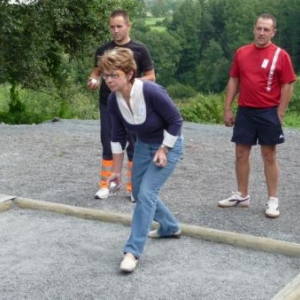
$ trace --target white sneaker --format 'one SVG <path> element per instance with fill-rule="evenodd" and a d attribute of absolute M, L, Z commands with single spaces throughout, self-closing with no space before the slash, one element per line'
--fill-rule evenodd
<path fill-rule="evenodd" d="M 109 194 L 110 196 L 109 189 L 107 188 L 103 188 L 99 189 L 95 195 L 95 197 L 93 198 L 98 199 L 104 199 L 108 198 Z"/>
<path fill-rule="evenodd" d="M 138 259 L 137 259 L 130 253 L 126 253 L 120 265 L 120 269 L 122 272 L 129 273 L 133 272 L 136 268 L 138 264 Z"/>
<path fill-rule="evenodd" d="M 129 198 L 129 201 L 133 203 L 137 203 L 136 202 L 133 196 L 132 192 L 128 191 L 126 191 L 126 198 Z"/>
<path fill-rule="evenodd" d="M 134 203 L 136 202 L 134 197 L 133 196 L 132 192 L 130 195 L 130 200 L 133 204 Z"/>
<path fill-rule="evenodd" d="M 175 238 L 179 239 L 181 236 L 181 231 L 179 228 L 179 230 L 170 235 L 164 236 L 159 235 L 158 230 L 153 230 L 148 233 L 148 237 L 157 239 L 162 238 Z"/>
<path fill-rule="evenodd" d="M 275 218 L 279 216 L 280 215 L 279 208 L 279 203 L 278 198 L 274 197 L 270 197 L 267 203 L 267 209 L 265 211 L 265 215 L 270 218 Z"/>
<path fill-rule="evenodd" d="M 248 195 L 245 197 L 241 197 L 241 193 L 239 192 L 232 192 L 232 196 L 226 199 L 218 201 L 218 206 L 224 208 L 236 206 L 239 206 L 244 208 L 249 207 L 250 200 L 250 196 Z"/>

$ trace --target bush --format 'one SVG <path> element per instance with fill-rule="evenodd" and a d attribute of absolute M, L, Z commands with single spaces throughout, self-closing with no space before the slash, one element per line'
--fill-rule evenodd
<path fill-rule="evenodd" d="M 179 105 L 180 110 L 182 114 L 184 120 L 197 123 L 203 123 L 218 124 L 223 123 L 223 95 L 205 95 L 199 94 L 192 99 L 190 103 L 181 105 Z"/>
<path fill-rule="evenodd" d="M 18 101 L 13 101 L 17 104 L 12 105 L 12 101 L 7 91 L 8 87 L 5 85 L 0 86 L 0 98 L 1 102 L 0 111 L 0 121 L 9 124 L 36 124 L 55 118 L 55 117 L 69 119 L 99 119 L 98 102 L 98 92 L 93 93 L 86 91 L 77 85 L 73 84 L 74 85 L 67 86 L 64 92 L 59 93 L 54 87 L 50 87 L 42 92 L 39 92 L 27 89 L 22 89 L 18 88 L 16 92 L 18 96 Z"/>
<path fill-rule="evenodd" d="M 173 85 L 171 85 L 166 88 L 169 94 L 173 99 L 180 100 L 181 102 L 185 102 L 187 100 L 184 100 L 195 96 L 197 92 L 190 86 L 177 83 L 179 84 Z"/>
<path fill-rule="evenodd" d="M 294 89 L 292 99 L 289 105 L 289 111 L 294 112 L 300 113 L 300 77 L 298 77 L 296 82 L 294 84 Z"/>

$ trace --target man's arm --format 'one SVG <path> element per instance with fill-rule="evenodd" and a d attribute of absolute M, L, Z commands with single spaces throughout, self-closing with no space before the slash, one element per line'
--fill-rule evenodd
<path fill-rule="evenodd" d="M 283 84 L 281 88 L 281 96 L 280 101 L 277 112 L 278 112 L 278 116 L 281 123 L 282 125 L 285 113 L 291 99 L 293 91 L 293 83 L 286 83 L 288 84 Z"/>
<path fill-rule="evenodd" d="M 88 89 L 93 90 L 95 90 L 99 88 L 100 84 L 100 78 L 101 74 L 98 67 L 94 67 L 90 74 L 89 78 L 88 76 L 87 85 Z"/>
<path fill-rule="evenodd" d="M 156 79 L 154 68 L 153 70 L 147 71 L 142 74 L 144 75 L 139 78 L 141 79 L 152 81 L 155 81 Z"/>
<path fill-rule="evenodd" d="M 232 104 L 238 92 L 239 86 L 239 79 L 237 78 L 230 77 L 229 81 L 228 82 L 224 107 L 224 111 L 223 118 L 225 126 L 233 126 L 234 122 L 234 116 L 231 109 Z"/>

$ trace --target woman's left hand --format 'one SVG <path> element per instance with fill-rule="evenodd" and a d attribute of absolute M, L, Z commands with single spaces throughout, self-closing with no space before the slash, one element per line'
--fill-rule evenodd
<path fill-rule="evenodd" d="M 156 152 L 154 156 L 153 161 L 154 162 L 156 166 L 164 168 L 167 163 L 167 154 L 165 150 L 163 149 L 165 148 L 159 148 Z"/>
<path fill-rule="evenodd" d="M 121 174 L 119 173 L 112 173 L 110 177 L 107 180 L 107 184 L 110 190 L 110 188 L 112 188 L 116 190 L 119 190 L 121 185 Z"/>

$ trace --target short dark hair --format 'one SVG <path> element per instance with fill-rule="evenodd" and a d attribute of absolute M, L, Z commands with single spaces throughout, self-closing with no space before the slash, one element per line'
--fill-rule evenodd
<path fill-rule="evenodd" d="M 123 17 L 126 22 L 129 22 L 129 16 L 126 10 L 120 9 L 116 9 L 118 10 L 114 10 L 110 15 L 110 18 L 114 18 L 119 16 Z"/>
<path fill-rule="evenodd" d="M 258 20 L 258 19 L 262 18 L 263 19 L 270 19 L 272 20 L 274 29 L 278 28 L 277 27 L 277 23 L 276 18 L 271 14 L 267 13 L 263 13 L 261 14 L 257 17 L 255 21 L 255 26 L 256 24 Z"/>

